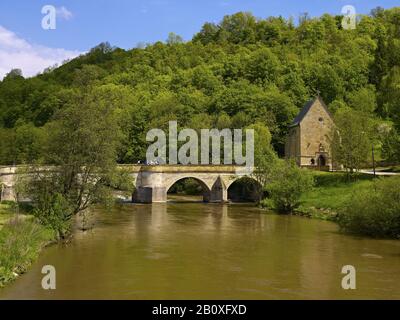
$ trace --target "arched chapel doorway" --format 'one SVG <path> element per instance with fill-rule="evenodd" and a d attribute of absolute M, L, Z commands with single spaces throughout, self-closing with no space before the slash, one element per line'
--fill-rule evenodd
<path fill-rule="evenodd" d="M 318 157 L 318 166 L 321 167 L 322 167 L 326 166 L 326 160 L 325 156 L 321 155 Z"/>

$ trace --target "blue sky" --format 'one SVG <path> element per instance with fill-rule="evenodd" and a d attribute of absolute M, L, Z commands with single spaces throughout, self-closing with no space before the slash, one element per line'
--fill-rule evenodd
<path fill-rule="evenodd" d="M 2 52 L 7 45 L 4 39 L 14 42 L 24 41 L 24 50 L 41 50 L 52 49 L 53 61 L 57 60 L 55 48 L 60 49 L 59 53 L 60 57 L 71 57 L 80 52 L 86 51 L 102 41 L 108 41 L 113 45 L 128 49 L 133 47 L 142 42 L 153 42 L 166 39 L 169 32 L 174 32 L 182 36 L 185 40 L 189 40 L 195 33 L 199 31 L 204 22 L 219 22 L 224 15 L 242 11 L 250 11 L 256 16 L 262 18 L 281 15 L 285 17 L 292 16 L 296 19 L 301 13 L 307 12 L 312 16 L 318 16 L 324 13 L 340 14 L 343 5 L 353 5 L 359 13 L 369 13 L 371 9 L 380 6 L 388 8 L 400 5 L 399 0 L 242 0 L 204 0 L 198 1 L 180 0 L 47 0 L 0 0 L 0 74 L 9 67 L 18 65 L 18 61 L 11 61 L 9 66 L 1 62 Z M 44 5 L 52 5 L 58 8 L 57 30 L 42 30 L 41 25 L 42 15 L 41 10 Z M 25 56 L 25 70 L 28 62 Z M 19 49 L 14 46 L 14 53 Z M 9 58 L 16 54 L 9 54 Z"/>

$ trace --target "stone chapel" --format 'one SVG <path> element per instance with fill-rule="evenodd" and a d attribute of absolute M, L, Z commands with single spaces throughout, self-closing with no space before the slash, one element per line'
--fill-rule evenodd
<path fill-rule="evenodd" d="M 321 97 L 318 96 L 305 104 L 303 108 L 294 120 L 290 127 L 285 147 L 285 157 L 294 159 L 299 166 L 306 167 L 314 169 L 327 171 L 332 169 L 332 161 L 330 149 L 329 137 L 334 124 L 332 117 Z"/>

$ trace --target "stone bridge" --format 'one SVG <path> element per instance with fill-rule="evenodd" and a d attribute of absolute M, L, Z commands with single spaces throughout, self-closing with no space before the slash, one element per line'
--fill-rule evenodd
<path fill-rule="evenodd" d="M 162 202 L 166 202 L 168 190 L 178 181 L 187 178 L 192 178 L 198 181 L 203 190 L 203 200 L 206 202 L 224 202 L 228 200 L 228 189 L 233 182 L 245 176 L 244 167 L 232 165 L 121 165 L 120 167 L 129 171 L 134 180 L 136 189 L 132 198 L 133 202 L 145 203 Z M 11 167 L 0 167 L 0 200 L 15 200 L 14 188 L 18 175 L 18 166 Z"/>
<path fill-rule="evenodd" d="M 167 202 L 167 192 L 174 184 L 180 180 L 187 178 L 193 178 L 199 182 L 203 189 L 203 200 L 206 202 L 224 202 L 228 200 L 228 188 L 233 182 L 245 176 L 241 171 L 242 167 L 231 165 L 159 165 L 155 166 L 141 166 L 135 174 L 136 190 L 133 196 L 133 201 L 142 203 L 163 202 Z"/>

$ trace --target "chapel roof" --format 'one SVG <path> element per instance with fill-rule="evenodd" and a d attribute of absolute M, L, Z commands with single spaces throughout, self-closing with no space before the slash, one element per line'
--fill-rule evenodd
<path fill-rule="evenodd" d="M 308 101 L 304 106 L 299 113 L 295 118 L 292 123 L 291 126 L 296 126 L 300 124 L 313 105 L 318 101 L 320 102 L 322 106 L 331 118 L 333 118 L 332 117 L 326 105 L 323 100 L 320 96 L 318 96 Z"/>

